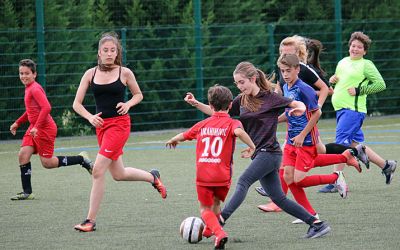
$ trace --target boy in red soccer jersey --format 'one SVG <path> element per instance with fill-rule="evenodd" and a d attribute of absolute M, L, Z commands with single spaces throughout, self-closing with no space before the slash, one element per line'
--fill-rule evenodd
<path fill-rule="evenodd" d="M 230 187 L 232 175 L 233 155 L 235 147 L 236 136 L 248 146 L 242 153 L 242 158 L 250 158 L 255 150 L 255 146 L 249 136 L 244 130 L 240 121 L 230 118 L 228 112 L 232 104 L 233 96 L 230 90 L 222 86 L 216 85 L 208 90 L 208 98 L 209 104 L 214 112 L 211 117 L 199 122 L 185 132 L 177 135 L 165 143 L 167 146 L 175 148 L 179 142 L 195 139 L 197 140 L 196 151 L 196 183 L 201 216 L 206 225 L 202 236 L 209 237 L 215 234 L 215 249 L 224 249 L 224 246 L 228 239 L 228 236 L 219 223 L 217 217 L 220 213 L 220 202 L 225 200 Z"/>
<path fill-rule="evenodd" d="M 10 131 L 14 136 L 18 127 L 25 122 L 29 122 L 30 124 L 22 140 L 21 148 L 18 155 L 21 173 L 21 178 L 23 191 L 12 197 L 11 200 L 30 200 L 34 199 L 31 183 L 31 164 L 30 159 L 33 154 L 39 154 L 41 162 L 44 167 L 49 169 L 72 165 L 79 164 L 91 174 L 93 165 L 86 152 L 82 152 L 76 156 L 53 156 L 55 140 L 57 132 L 57 127 L 53 119 L 50 114 L 51 106 L 42 87 L 35 80 L 37 74 L 35 62 L 29 59 L 20 60 L 19 67 L 19 76 L 21 81 L 25 86 L 25 94 L 24 99 L 26 111 L 10 126 Z"/>

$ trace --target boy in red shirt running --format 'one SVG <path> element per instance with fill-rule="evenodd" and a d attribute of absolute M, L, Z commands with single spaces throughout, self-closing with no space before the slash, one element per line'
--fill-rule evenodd
<path fill-rule="evenodd" d="M 233 155 L 235 147 L 236 136 L 248 146 L 241 154 L 243 158 L 250 158 L 255 150 L 255 146 L 249 136 L 244 130 L 240 121 L 230 118 L 228 112 L 232 105 L 233 96 L 230 90 L 222 86 L 216 85 L 208 90 L 208 98 L 209 104 L 214 112 L 211 117 L 199 122 L 185 132 L 177 135 L 165 143 L 171 148 L 175 148 L 180 141 L 197 139 L 196 152 L 196 184 L 201 216 L 206 225 L 202 236 L 209 237 L 215 234 L 215 249 L 224 249 L 224 246 L 228 239 L 228 236 L 219 223 L 217 217 L 220 213 L 220 202 L 225 200 L 230 187 L 232 175 Z"/>
<path fill-rule="evenodd" d="M 37 75 L 35 62 L 29 59 L 20 60 L 19 67 L 19 76 L 21 81 L 25 86 L 25 92 L 24 101 L 26 110 L 10 127 L 10 131 L 14 136 L 18 127 L 25 122 L 31 123 L 23 137 L 21 147 L 18 155 L 21 173 L 21 178 L 23 191 L 12 197 L 11 200 L 30 200 L 34 199 L 31 183 L 31 164 L 30 159 L 33 154 L 39 154 L 42 166 L 49 169 L 79 164 L 91 174 L 93 165 L 86 152 L 82 152 L 76 156 L 53 156 L 55 140 L 57 132 L 57 127 L 53 119 L 50 114 L 51 106 L 42 87 L 35 80 Z"/>

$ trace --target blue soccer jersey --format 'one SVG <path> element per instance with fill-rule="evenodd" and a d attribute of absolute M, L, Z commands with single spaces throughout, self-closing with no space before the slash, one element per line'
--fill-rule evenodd
<path fill-rule="evenodd" d="M 318 102 L 318 97 L 314 89 L 305 83 L 300 79 L 299 79 L 289 88 L 288 84 L 285 83 L 283 87 L 284 96 L 290 99 L 303 102 L 306 107 L 306 112 L 300 116 L 289 116 L 288 113 L 290 110 L 290 108 L 286 108 L 285 112 L 287 119 L 287 143 L 293 145 L 293 143 L 291 139 L 300 134 L 304 129 L 308 123 L 311 116 L 311 111 L 319 109 Z M 317 137 L 315 133 L 316 131 L 315 126 L 307 135 L 304 140 L 303 145 L 307 146 L 311 146 L 316 144 L 316 139 Z"/>

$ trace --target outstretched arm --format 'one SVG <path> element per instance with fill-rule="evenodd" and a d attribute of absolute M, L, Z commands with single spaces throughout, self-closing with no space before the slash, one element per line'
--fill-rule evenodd
<path fill-rule="evenodd" d="M 202 112 L 210 116 L 213 114 L 213 111 L 210 106 L 200 102 L 199 101 L 195 99 L 194 95 L 190 92 L 188 92 L 185 97 L 184 100 L 192 106 L 195 107 Z"/>
<path fill-rule="evenodd" d="M 234 130 L 234 134 L 244 143 L 249 147 L 247 148 L 242 151 L 241 152 L 241 157 L 244 158 L 250 158 L 253 154 L 255 151 L 255 145 L 248 134 L 241 128 L 239 127 Z"/>
<path fill-rule="evenodd" d="M 166 142 L 166 147 L 172 148 L 176 148 L 176 147 L 179 143 L 180 142 L 186 141 L 185 140 L 185 139 L 183 135 L 183 133 L 179 133 L 181 134 L 178 134 Z"/>

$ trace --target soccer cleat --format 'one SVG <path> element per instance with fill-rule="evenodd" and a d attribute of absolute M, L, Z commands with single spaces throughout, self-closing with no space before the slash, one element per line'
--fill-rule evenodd
<path fill-rule="evenodd" d="M 85 221 L 80 224 L 75 225 L 74 228 L 76 230 L 82 232 L 91 232 L 96 230 L 96 223 L 93 221 L 89 219 L 86 219 Z"/>
<path fill-rule="evenodd" d="M 264 187 L 256 187 L 255 190 L 262 196 L 269 197 L 270 195 L 262 188 Z"/>
<path fill-rule="evenodd" d="M 207 226 L 205 226 L 203 231 L 202 233 L 203 237 L 209 238 L 210 237 L 214 235 L 214 234 L 211 229 Z"/>
<path fill-rule="evenodd" d="M 346 157 L 347 160 L 346 164 L 350 166 L 353 166 L 360 174 L 362 171 L 362 170 L 359 163 L 355 157 L 351 154 L 350 150 L 347 150 L 343 152 L 342 155 Z"/>
<path fill-rule="evenodd" d="M 150 172 L 153 176 L 154 178 L 154 182 L 153 180 L 152 186 L 160 193 L 162 198 L 165 199 L 167 196 L 167 192 L 166 188 L 163 184 L 160 178 L 160 174 L 158 170 L 154 169 L 153 168 Z"/>
<path fill-rule="evenodd" d="M 9 199 L 14 200 L 31 200 L 35 199 L 34 195 L 33 193 L 29 194 L 24 192 L 19 192 L 21 193 L 18 193 L 14 196 L 13 196 Z"/>
<path fill-rule="evenodd" d="M 216 247 L 213 249 L 225 249 L 225 245 L 228 240 L 228 236 L 225 231 L 221 230 L 221 231 L 217 236 L 216 234 L 215 243 L 214 245 Z"/>
<path fill-rule="evenodd" d="M 346 198 L 347 196 L 348 188 L 347 190 L 347 185 L 345 180 L 344 175 L 342 171 L 335 171 L 336 174 L 338 174 L 338 178 L 335 183 L 338 191 L 340 195 L 342 198 Z"/>
<path fill-rule="evenodd" d="M 368 170 L 370 166 L 369 165 L 370 163 L 369 158 L 366 152 L 366 146 L 360 144 L 355 147 L 355 148 L 357 151 L 357 155 L 356 157 L 365 165 Z"/>
<path fill-rule="evenodd" d="M 93 167 L 93 163 L 92 161 L 89 157 L 88 153 L 85 151 L 83 151 L 78 154 L 79 155 L 83 157 L 83 162 L 81 163 L 82 167 L 86 169 L 91 176 L 92 174 Z"/>
<path fill-rule="evenodd" d="M 333 184 L 329 184 L 327 185 L 317 191 L 320 193 L 334 193 L 338 192 L 338 191 L 337 187 Z"/>
<path fill-rule="evenodd" d="M 325 222 L 320 222 L 318 223 L 313 223 L 309 228 L 306 235 L 302 238 L 312 238 L 310 239 L 321 237 L 325 235 L 331 231 L 331 229 L 329 225 Z"/>
<path fill-rule="evenodd" d="M 295 219 L 297 220 L 292 221 L 292 224 L 304 224 L 305 222 L 304 221 L 300 219 Z M 313 216 L 315 217 L 315 218 L 319 220 L 319 215 L 317 214 Z"/>
<path fill-rule="evenodd" d="M 387 159 L 385 168 L 382 170 L 382 174 L 386 177 L 386 184 L 388 185 L 390 184 L 397 166 L 397 161 L 393 160 L 388 160 Z"/>
<path fill-rule="evenodd" d="M 259 205 L 258 208 L 263 211 L 266 212 L 281 212 L 282 210 L 281 208 L 277 206 L 274 202 L 273 203 L 272 201 L 267 204 L 263 205 Z"/>

